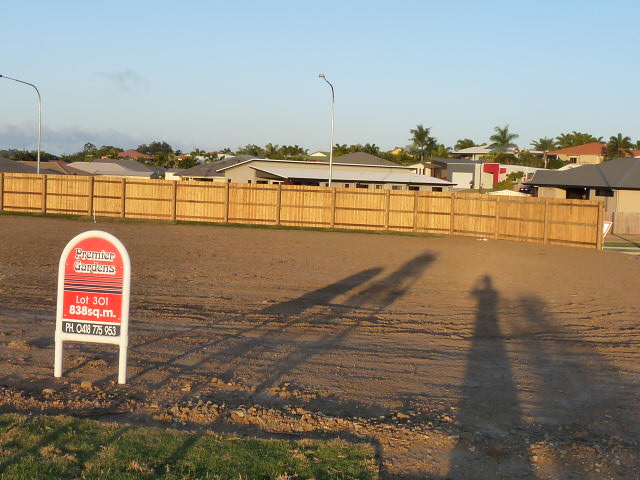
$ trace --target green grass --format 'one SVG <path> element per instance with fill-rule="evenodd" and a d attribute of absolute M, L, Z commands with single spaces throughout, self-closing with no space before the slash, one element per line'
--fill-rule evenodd
<path fill-rule="evenodd" d="M 108 480 L 131 479 L 216 479 L 242 480 L 252 479 L 378 479 L 378 471 L 373 447 L 368 444 L 352 444 L 342 440 L 319 441 L 315 440 L 286 441 L 282 440 L 266 440 L 208 433 L 195 433 L 140 427 L 131 427 L 61 416 L 27 416 L 15 414 L 0 415 L 0 479 L 101 479 Z"/>
<path fill-rule="evenodd" d="M 605 242 L 604 245 L 606 247 L 622 247 L 630 249 L 636 249 L 640 248 L 640 245 L 636 243 L 630 242 Z"/>

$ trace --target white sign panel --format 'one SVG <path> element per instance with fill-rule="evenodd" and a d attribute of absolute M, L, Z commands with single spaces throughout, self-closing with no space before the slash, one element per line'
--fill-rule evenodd
<path fill-rule="evenodd" d="M 128 338 L 128 323 L 130 288 L 130 259 L 125 247 L 117 238 L 108 233 L 94 230 L 82 233 L 73 238 L 63 250 L 59 264 L 57 310 L 56 323 L 54 377 L 62 377 L 63 341 L 106 343 L 120 345 L 119 357 L 118 383 L 126 384 L 126 373 Z"/>

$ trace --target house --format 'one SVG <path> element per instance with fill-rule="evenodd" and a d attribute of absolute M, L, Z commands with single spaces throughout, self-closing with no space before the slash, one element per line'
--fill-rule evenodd
<path fill-rule="evenodd" d="M 224 172 L 218 172 L 223 168 L 253 159 L 263 157 L 255 157 L 248 155 L 241 155 L 237 156 L 228 156 L 223 159 L 198 165 L 188 169 L 181 170 L 174 172 L 169 176 L 164 179 L 173 180 L 189 180 L 223 182 L 227 181 Z"/>
<path fill-rule="evenodd" d="M 371 165 L 398 166 L 398 164 L 388 160 L 363 152 L 356 152 L 347 154 L 336 157 L 335 155 L 333 158 L 333 164 L 360 165 Z"/>
<path fill-rule="evenodd" d="M 17 162 L 4 157 L 0 157 L 0 173 L 25 173 L 36 174 L 37 172 L 36 166 L 26 165 L 22 162 Z"/>
<path fill-rule="evenodd" d="M 548 157 L 552 159 L 556 158 L 562 161 L 568 162 L 579 165 L 586 165 L 602 163 L 606 155 L 606 144 L 601 142 L 591 142 L 586 144 L 554 150 L 547 153 Z"/>
<path fill-rule="evenodd" d="M 160 178 L 164 173 L 164 169 L 147 165 L 143 163 L 128 159 L 101 159 L 100 161 L 88 162 L 74 162 L 69 165 L 74 168 L 82 171 L 89 175 L 102 176 L 129 177 L 148 178 Z"/>
<path fill-rule="evenodd" d="M 533 179 L 526 183 L 538 188 L 538 197 L 551 198 L 584 199 L 600 200 L 604 202 L 607 215 L 614 220 L 614 233 L 640 233 L 640 158 L 633 158 L 629 157 L 612 160 L 596 165 L 586 165 L 562 171 L 541 170 L 534 175 Z M 623 220 L 626 225 L 632 225 L 639 231 L 624 231 Z"/>
<path fill-rule="evenodd" d="M 453 184 L 447 181 L 424 175 L 417 174 L 414 169 L 397 165 L 373 165 L 353 163 L 333 163 L 332 170 L 332 186 L 344 188 L 443 191 L 448 190 Z M 287 184 L 320 186 L 328 186 L 329 164 L 325 162 L 316 162 L 258 159 L 242 162 L 220 169 L 217 173 L 224 173 L 226 181 L 234 183 L 277 184 L 283 183 Z M 351 161 L 355 159 L 362 157 L 351 157 Z"/>
<path fill-rule="evenodd" d="M 135 150 L 127 150 L 122 152 L 118 153 L 118 158 L 125 159 L 133 159 L 152 160 L 154 157 L 151 155 L 144 154 L 139 152 Z"/>
<path fill-rule="evenodd" d="M 452 155 L 459 160 L 465 160 L 476 161 L 480 160 L 488 154 L 496 153 L 500 150 L 493 144 L 483 144 L 485 145 L 476 146 L 467 148 L 452 152 Z M 504 152 L 507 153 L 514 154 L 518 151 L 510 147 Z"/>
<path fill-rule="evenodd" d="M 60 160 L 51 160 L 53 161 L 40 162 L 40 169 L 41 173 L 49 174 L 54 173 L 66 175 L 80 175 L 78 176 L 90 175 L 90 174 L 82 170 L 74 168 L 68 163 L 64 161 Z M 38 162 L 28 161 L 20 161 L 19 163 L 33 167 L 35 169 L 37 169 L 36 164 Z"/>

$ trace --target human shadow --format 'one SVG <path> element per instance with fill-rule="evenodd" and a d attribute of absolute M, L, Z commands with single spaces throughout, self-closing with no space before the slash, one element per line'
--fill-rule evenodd
<path fill-rule="evenodd" d="M 402 297 L 415 281 L 419 279 L 423 272 L 435 259 L 434 255 L 427 252 L 413 258 L 385 277 L 375 281 L 362 291 L 353 293 L 341 303 L 314 314 L 311 320 L 314 323 L 331 323 L 335 325 L 329 332 L 316 340 L 297 344 L 290 352 L 269 365 L 265 373 L 264 379 L 256 386 L 257 390 L 263 390 L 273 385 L 282 379 L 284 375 L 309 362 L 320 353 L 335 350 L 357 329 L 365 323 L 374 324 L 378 322 L 378 314 Z M 267 332 L 240 350 L 245 355 L 249 349 L 257 347 L 263 350 L 267 338 L 273 332 Z M 355 315 L 347 322 L 336 321 L 336 316 L 347 317 L 356 310 L 360 310 L 359 315 Z M 299 303 L 297 298 L 292 304 Z M 313 368 L 312 363 L 307 366 Z"/>
<path fill-rule="evenodd" d="M 505 344 L 498 314 L 500 295 L 494 286 L 490 276 L 486 275 L 479 279 L 472 294 L 477 300 L 477 308 L 470 349 L 468 354 L 461 393 L 461 399 L 456 417 L 460 430 L 474 436 L 483 438 L 484 451 L 477 449 L 477 442 L 461 435 L 451 455 L 447 479 L 467 478 L 468 464 L 473 463 L 475 478 L 509 478 L 504 476 L 508 471 L 512 478 L 534 478 L 532 465 L 526 445 L 517 438 L 509 438 L 509 453 L 503 447 L 511 431 L 526 429 L 510 360 Z M 512 463 L 513 453 L 517 453 L 518 461 Z M 492 439 L 501 439 L 493 444 Z"/>
<path fill-rule="evenodd" d="M 541 426 L 539 435 L 554 435 L 562 441 L 589 446 L 590 441 L 605 445 L 613 438 L 618 445 L 635 448 L 640 434 L 640 385 L 628 375 L 622 376 L 619 367 L 613 364 L 613 359 L 623 360 L 625 349 L 634 348 L 629 343 L 630 338 L 604 338 L 609 348 L 609 358 L 599 352 L 593 341 L 586 337 L 589 333 L 576 334 L 563 327 L 553 315 L 547 311 L 547 304 L 534 294 L 519 298 L 518 303 L 522 305 L 525 323 L 518 333 L 532 338 L 524 352 L 524 359 L 534 386 L 530 416 L 535 423 Z M 562 457 L 553 458 L 556 464 L 562 464 L 576 474 L 586 474 L 584 465 L 580 458 L 574 458 L 570 452 Z M 601 477 L 616 473 L 601 466 Z M 585 319 L 584 332 L 590 332 L 589 319 Z M 604 342 L 598 341 L 599 348 Z"/>
<path fill-rule="evenodd" d="M 196 369 L 203 366 L 215 357 L 220 357 L 232 353 L 236 354 L 241 353 L 243 348 L 258 344 L 258 340 L 252 340 L 248 335 L 255 331 L 260 331 L 266 327 L 269 334 L 274 336 L 283 331 L 296 321 L 296 317 L 315 307 L 330 307 L 332 302 L 335 298 L 348 292 L 373 278 L 383 270 L 378 267 L 363 270 L 296 298 L 268 306 L 251 315 L 262 319 L 255 322 L 230 334 L 219 336 L 174 354 L 168 358 L 160 360 L 145 360 L 146 366 L 131 377 L 131 381 L 140 378 L 150 371 L 169 366 L 173 366 L 195 354 L 211 349 L 215 352 L 207 355 L 189 368 Z M 205 335 L 210 328 L 207 324 L 194 326 L 182 333 L 182 335 Z M 158 388 L 167 382 L 161 381 L 149 387 Z M 152 342 L 146 342 L 133 348 L 139 348 L 148 345 Z M 232 343 L 238 339 L 242 344 Z M 223 347 L 217 351 L 215 349 L 222 345 Z M 280 321 L 282 317 L 286 317 L 285 321 Z M 238 320 L 243 315 L 237 314 Z M 260 338 L 265 337 L 263 333 Z M 224 374 L 219 375 L 224 378 Z"/>

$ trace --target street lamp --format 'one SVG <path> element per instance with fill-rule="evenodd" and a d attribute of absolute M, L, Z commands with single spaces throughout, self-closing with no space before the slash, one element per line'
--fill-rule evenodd
<path fill-rule="evenodd" d="M 334 88 L 332 84 L 327 80 L 324 74 L 319 74 L 319 78 L 322 78 L 331 87 L 332 101 L 331 126 L 331 137 L 329 163 L 329 169 L 328 186 L 331 187 L 332 185 L 332 159 L 333 155 L 334 135 L 334 127 L 335 105 L 335 101 Z"/>
<path fill-rule="evenodd" d="M 37 87 L 31 83 L 27 82 L 17 79 L 5 76 L 0 74 L 0 78 L 4 78 L 28 85 L 34 88 L 38 96 L 38 128 L 37 151 L 37 173 L 40 174 L 40 156 L 41 134 L 41 96 L 39 91 Z"/>

